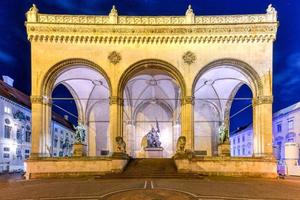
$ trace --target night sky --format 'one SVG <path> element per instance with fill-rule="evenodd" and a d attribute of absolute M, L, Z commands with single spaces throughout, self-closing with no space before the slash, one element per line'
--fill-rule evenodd
<path fill-rule="evenodd" d="M 0 64 L 1 68 L 0 75 L 8 75 L 15 79 L 15 87 L 24 92 L 30 95 L 30 44 L 27 39 L 24 23 L 25 19 L 25 12 L 31 7 L 32 3 L 36 4 L 41 13 L 66 14 L 83 14 L 104 15 L 108 14 L 113 4 L 116 5 L 119 15 L 184 15 L 188 5 L 191 4 L 196 15 L 211 15 L 264 13 L 269 3 L 272 3 L 277 10 L 280 24 L 278 32 L 277 39 L 274 44 L 274 66 L 273 64 L 274 82 L 273 88 L 274 96 L 274 112 L 299 101 L 300 86 L 300 1 L 298 0 L 124 0 L 120 1 L 108 0 L 23 0 L 1 0 L 0 4 L 1 8 L 0 23 L 1 27 L 0 34 L 1 38 L 0 43 Z M 249 97 L 249 89 L 243 87 L 236 96 Z M 251 117 L 246 117 L 237 125 L 246 125 Z M 234 111 L 236 111 L 244 106 L 234 102 Z M 251 108 L 247 115 L 251 116 Z M 246 101 L 241 104 L 248 104 Z"/>

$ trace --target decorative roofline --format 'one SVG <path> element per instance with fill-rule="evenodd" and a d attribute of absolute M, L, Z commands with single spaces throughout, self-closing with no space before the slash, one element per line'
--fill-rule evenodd
<path fill-rule="evenodd" d="M 262 23 L 277 22 L 277 11 L 270 4 L 267 10 L 266 14 L 259 14 L 237 15 L 230 15 L 208 16 L 195 16 L 190 5 L 186 12 L 185 16 L 119 16 L 114 5 L 111 11 L 108 16 L 100 15 L 63 15 L 45 14 L 41 14 L 34 4 L 26 14 L 27 18 L 27 23 L 33 22 L 38 23 L 61 24 L 79 24 L 106 25 L 110 24 L 131 25 L 168 25 L 193 24 L 197 25 L 214 24 L 229 24 Z"/>
<path fill-rule="evenodd" d="M 111 43 L 115 44 L 138 43 L 152 44 L 167 43 L 207 43 L 238 42 L 270 42 L 275 41 L 278 24 L 276 10 L 270 5 L 267 10 L 267 14 L 239 15 L 209 16 L 195 16 L 190 5 L 186 12 L 185 16 L 119 16 L 117 11 L 114 5 L 108 16 L 69 15 L 40 14 L 35 5 L 26 13 L 27 19 L 26 25 L 29 41 L 53 42 L 91 43 Z"/>

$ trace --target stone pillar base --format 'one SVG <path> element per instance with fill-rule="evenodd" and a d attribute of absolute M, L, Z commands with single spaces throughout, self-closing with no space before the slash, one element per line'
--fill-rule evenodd
<path fill-rule="evenodd" d="M 230 144 L 228 143 L 222 143 L 224 144 L 219 144 L 218 147 L 218 156 L 230 156 Z"/>
<path fill-rule="evenodd" d="M 85 149 L 85 145 L 80 143 L 75 143 L 73 146 L 73 151 L 74 149 L 73 153 L 73 157 L 81 157 L 86 155 L 86 154 L 84 150 Z"/>
<path fill-rule="evenodd" d="M 149 147 L 145 147 L 147 148 L 144 148 L 145 153 L 145 157 L 148 158 L 163 158 L 163 150 L 165 150 L 161 147 L 157 147 L 153 148 Z"/>

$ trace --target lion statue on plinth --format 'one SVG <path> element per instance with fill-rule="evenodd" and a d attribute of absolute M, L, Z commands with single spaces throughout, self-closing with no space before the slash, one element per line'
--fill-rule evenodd
<path fill-rule="evenodd" d="M 126 153 L 126 144 L 122 137 L 120 136 L 118 136 L 114 139 L 116 139 L 116 149 L 118 153 Z"/>

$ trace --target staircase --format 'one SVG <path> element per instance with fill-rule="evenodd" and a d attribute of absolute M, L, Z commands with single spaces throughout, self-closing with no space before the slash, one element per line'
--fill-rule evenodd
<path fill-rule="evenodd" d="M 201 178 L 201 176 L 194 174 L 181 174 L 177 172 L 176 166 L 173 159 L 169 158 L 139 158 L 135 159 L 131 159 L 123 172 L 119 174 L 107 174 L 103 176 L 97 177 L 98 178 Z"/>

